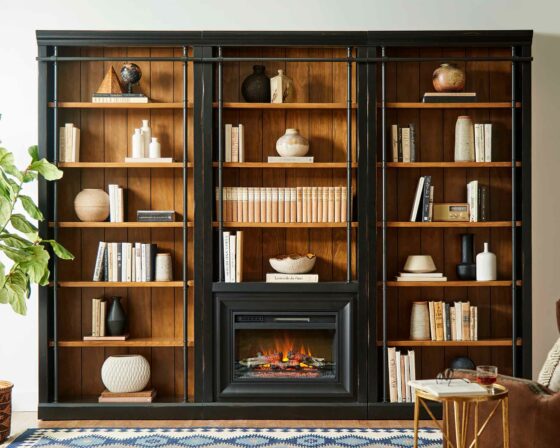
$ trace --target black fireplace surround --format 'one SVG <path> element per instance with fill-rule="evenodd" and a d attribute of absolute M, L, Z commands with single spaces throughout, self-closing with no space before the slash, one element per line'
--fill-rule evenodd
<path fill-rule="evenodd" d="M 218 294 L 216 298 L 216 348 L 215 353 L 216 397 L 218 401 L 303 401 L 351 400 L 355 398 L 355 384 L 353 364 L 354 354 L 354 297 L 350 295 L 315 295 L 303 294 L 298 298 L 293 295 L 275 294 L 250 295 L 236 294 Z"/>

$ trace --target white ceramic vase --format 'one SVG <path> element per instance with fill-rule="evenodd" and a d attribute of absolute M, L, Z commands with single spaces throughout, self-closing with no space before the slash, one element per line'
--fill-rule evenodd
<path fill-rule="evenodd" d="M 454 158 L 455 162 L 471 162 L 475 161 L 474 136 L 473 120 L 468 116 L 459 116 L 456 123 L 455 132 L 455 145 Z"/>
<path fill-rule="evenodd" d="M 497 279 L 497 274 L 496 255 L 489 251 L 489 243 L 485 242 L 484 245 L 484 251 L 480 253 L 476 256 L 476 281 L 493 281 Z"/>
<path fill-rule="evenodd" d="M 305 156 L 309 149 L 309 143 L 307 139 L 301 136 L 298 129 L 290 128 L 286 130 L 284 135 L 277 140 L 276 147 L 278 154 L 282 157 L 298 157 Z"/>
<path fill-rule="evenodd" d="M 141 355 L 118 355 L 108 357 L 103 364 L 101 371 L 102 382 L 109 391 L 113 393 L 127 393 L 138 392 L 144 390 L 150 379 L 150 366 L 147 360 Z"/>
<path fill-rule="evenodd" d="M 172 259 L 170 253 L 159 253 L 156 255 L 155 266 L 155 281 L 172 281 Z"/>
<path fill-rule="evenodd" d="M 271 103 L 285 103 L 290 102 L 292 96 L 293 84 L 292 79 L 285 75 L 282 69 L 278 70 L 278 75 L 270 79 L 271 91 Z"/>
<path fill-rule="evenodd" d="M 161 156 L 161 145 L 156 137 L 152 137 L 151 141 L 149 145 L 149 158 L 160 158 Z"/>
<path fill-rule="evenodd" d="M 135 158 L 143 158 L 144 156 L 144 139 L 143 137 L 140 129 L 135 129 L 135 131 L 133 135 L 132 136 L 132 157 Z"/>
<path fill-rule="evenodd" d="M 109 215 L 109 195 L 104 190 L 98 189 L 84 189 L 74 198 L 74 206 L 77 217 L 82 221 L 87 222 L 101 222 L 106 220 Z"/>
<path fill-rule="evenodd" d="M 142 137 L 143 139 L 143 149 L 144 155 L 141 157 L 148 157 L 149 148 L 151 140 L 152 140 L 152 131 L 148 119 L 143 119 L 142 122 L 142 127 L 140 128 Z"/>
<path fill-rule="evenodd" d="M 426 340 L 430 339 L 429 328 L 429 315 L 428 304 L 425 300 L 420 302 L 413 302 L 412 307 L 410 325 L 410 336 L 411 340 Z"/>

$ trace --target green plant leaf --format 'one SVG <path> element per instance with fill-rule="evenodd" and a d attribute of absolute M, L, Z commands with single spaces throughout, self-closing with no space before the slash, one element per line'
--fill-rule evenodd
<path fill-rule="evenodd" d="M 3 196 L 0 196 L 0 228 L 3 228 L 10 219 L 10 217 L 12 209 L 12 204 L 8 199 Z"/>
<path fill-rule="evenodd" d="M 28 171 L 24 174 L 23 178 L 23 182 L 26 183 L 28 183 L 34 181 L 38 178 L 38 173 L 34 171 Z"/>
<path fill-rule="evenodd" d="M 39 221 L 43 221 L 43 214 L 35 204 L 32 198 L 28 196 L 24 195 L 20 195 L 19 198 L 26 212 L 33 218 Z"/>
<path fill-rule="evenodd" d="M 28 152 L 32 159 L 32 162 L 35 162 L 39 160 L 39 152 L 38 147 L 37 145 L 33 145 L 28 148 Z"/>
<path fill-rule="evenodd" d="M 10 233 L 5 230 L 0 236 L 0 240 L 5 244 L 14 248 L 21 249 L 26 248 L 33 245 L 33 242 L 28 240 L 24 238 L 19 235 Z"/>
<path fill-rule="evenodd" d="M 27 249 L 26 252 L 30 254 L 30 257 L 26 260 L 19 263 L 19 267 L 24 274 L 28 276 L 30 281 L 41 285 L 45 285 L 45 275 L 48 270 L 48 262 L 50 258 L 49 254 L 42 245 L 36 245 Z"/>
<path fill-rule="evenodd" d="M 17 178 L 21 180 L 23 176 L 21 172 L 17 169 L 14 163 L 15 161 L 13 154 L 4 148 L 0 148 L 0 167 L 2 167 L 4 171 Z"/>
<path fill-rule="evenodd" d="M 28 293 L 27 278 L 20 270 L 13 270 L 7 277 L 1 292 L 5 293 L 7 301 L 12 307 L 15 312 L 24 316 L 27 312 L 26 298 Z"/>
<path fill-rule="evenodd" d="M 10 219 L 11 223 L 15 229 L 21 231 L 22 233 L 29 234 L 37 232 L 39 230 L 34 225 L 27 221 L 26 217 L 21 214 L 13 214 Z"/>
<path fill-rule="evenodd" d="M 4 245 L 0 245 L 0 249 L 6 256 L 12 260 L 17 263 L 27 260 L 29 256 L 25 251 L 24 249 L 20 249 Z"/>
<path fill-rule="evenodd" d="M 61 259 L 68 260 L 72 260 L 74 259 L 74 255 L 64 247 L 60 244 L 53 240 L 44 240 L 41 242 L 50 244 L 53 250 L 57 257 Z"/>
<path fill-rule="evenodd" d="M 41 159 L 32 163 L 29 167 L 30 170 L 35 171 L 42 175 L 45 179 L 50 181 L 59 179 L 63 177 L 63 172 L 54 165 L 50 163 L 45 159 Z"/>

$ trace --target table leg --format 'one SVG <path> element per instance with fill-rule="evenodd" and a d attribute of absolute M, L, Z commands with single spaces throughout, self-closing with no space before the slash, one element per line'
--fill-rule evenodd
<path fill-rule="evenodd" d="M 503 448 L 509 448 L 509 408 L 508 397 L 506 396 L 502 401 L 502 415 L 503 437 Z"/>
<path fill-rule="evenodd" d="M 455 432 L 455 442 L 456 448 L 462 448 L 461 439 L 462 441 L 460 422 L 461 424 L 460 417 L 460 411 L 459 402 L 457 401 L 453 401 L 454 409 Z"/>
<path fill-rule="evenodd" d="M 450 436 L 449 431 L 449 404 L 447 400 L 446 399 L 443 403 L 443 407 L 445 422 L 445 436 L 446 434 L 445 446 L 446 448 L 450 448 L 450 444 L 449 439 Z"/>
<path fill-rule="evenodd" d="M 470 409 L 471 403 L 467 402 L 465 404 L 464 402 L 463 417 L 464 421 L 463 434 L 463 447 L 467 447 L 468 431 L 469 423 Z"/>
<path fill-rule="evenodd" d="M 414 443 L 413 447 L 416 448 L 418 447 L 418 434 L 419 422 L 420 400 L 422 399 L 417 396 L 415 401 L 414 410 Z"/>
<path fill-rule="evenodd" d="M 479 404 L 478 400 L 475 404 L 474 415 L 474 448 L 478 448 L 478 425 L 479 413 L 478 415 L 479 409 Z"/>

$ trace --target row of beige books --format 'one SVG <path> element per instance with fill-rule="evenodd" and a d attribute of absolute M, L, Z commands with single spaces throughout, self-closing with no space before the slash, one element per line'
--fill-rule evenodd
<path fill-rule="evenodd" d="M 410 350 L 405 354 L 397 351 L 395 347 L 388 347 L 388 367 L 390 402 L 415 402 L 415 397 L 414 388 L 411 388 L 409 382 L 416 380 L 415 358 L 415 354 L 414 350 Z"/>
<path fill-rule="evenodd" d="M 448 303 L 441 301 L 432 301 L 428 302 L 429 308 L 430 332 L 431 340 L 436 341 L 474 341 L 478 340 L 478 310 L 477 306 L 471 306 L 469 302 L 460 302 Z"/>
<path fill-rule="evenodd" d="M 232 222 L 281 223 L 328 223 L 347 222 L 347 187 L 292 187 L 288 188 L 264 187 L 223 187 L 223 221 Z M 219 189 L 216 188 L 216 216 L 219 216 Z"/>

